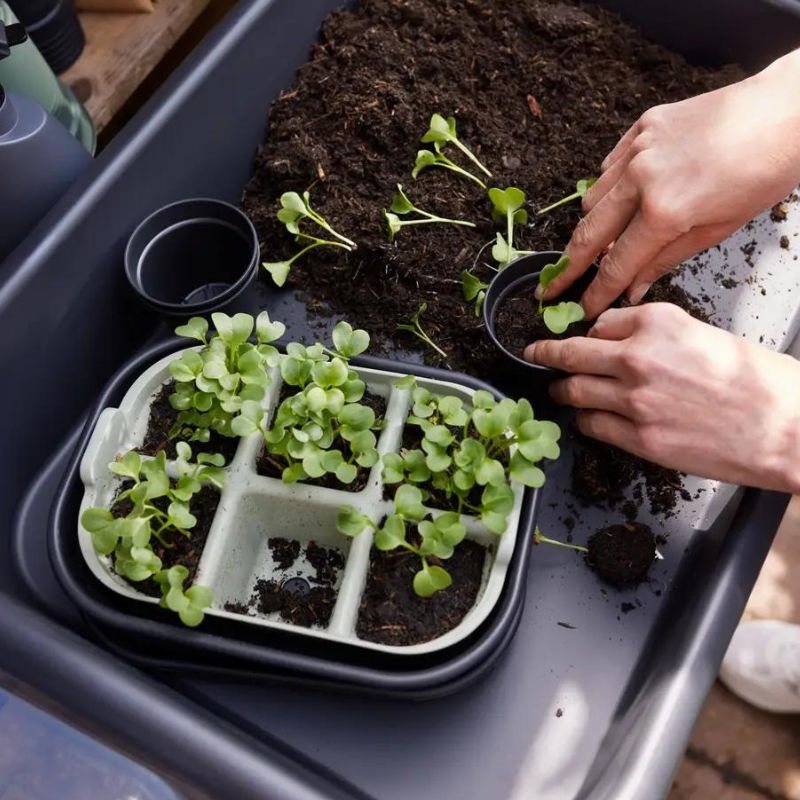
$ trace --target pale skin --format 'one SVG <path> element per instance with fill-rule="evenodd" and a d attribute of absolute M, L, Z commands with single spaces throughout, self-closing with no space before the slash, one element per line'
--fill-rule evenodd
<path fill-rule="evenodd" d="M 554 383 L 551 391 L 556 401 L 577 406 L 580 431 L 665 466 L 724 481 L 800 493 L 800 364 L 790 357 L 780 355 L 694 319 L 676 307 L 665 304 L 606 310 L 624 292 L 634 304 L 641 300 L 652 282 L 693 254 L 717 243 L 757 214 L 786 197 L 800 181 L 800 51 L 794 51 L 755 76 L 734 85 L 681 102 L 651 109 L 627 132 L 603 163 L 601 177 L 584 198 L 584 215 L 567 248 L 572 265 L 547 292 L 548 299 L 558 296 L 602 254 L 597 275 L 581 299 L 588 318 L 597 320 L 588 337 L 537 342 L 526 349 L 526 359 L 574 374 Z"/>

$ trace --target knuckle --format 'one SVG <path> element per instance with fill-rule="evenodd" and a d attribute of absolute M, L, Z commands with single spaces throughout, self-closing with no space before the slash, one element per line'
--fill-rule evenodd
<path fill-rule="evenodd" d="M 664 436 L 660 426 L 645 424 L 637 427 L 636 434 L 636 444 L 639 454 L 646 459 L 650 460 L 657 459 L 663 448 Z"/>
<path fill-rule="evenodd" d="M 683 211 L 680 205 L 676 203 L 661 191 L 646 190 L 642 193 L 641 202 L 641 212 L 646 222 L 650 225 L 669 232 L 683 232 L 688 229 L 685 224 Z"/>
<path fill-rule="evenodd" d="M 585 394 L 583 390 L 582 382 L 576 377 L 566 378 L 562 383 L 561 390 L 562 395 L 566 402 L 570 405 L 576 406 L 581 404 L 585 398 Z"/>
<path fill-rule="evenodd" d="M 580 249 L 586 249 L 591 247 L 594 239 L 595 225 L 591 215 L 581 218 L 574 230 L 571 241 L 572 245 Z"/>
<path fill-rule="evenodd" d="M 658 162 L 650 150 L 636 153 L 631 160 L 628 167 L 629 174 L 635 183 L 640 186 L 646 186 L 656 181 L 658 174 Z"/>
<path fill-rule="evenodd" d="M 630 152 L 632 157 L 640 156 L 652 147 L 654 140 L 654 138 L 651 131 L 644 129 L 635 138 L 631 144 Z"/>
<path fill-rule="evenodd" d="M 598 277 L 604 285 L 616 287 L 622 283 L 624 283 L 625 273 L 624 265 L 619 262 L 612 249 L 600 262 L 598 273 Z"/>
<path fill-rule="evenodd" d="M 650 368 L 650 360 L 646 353 L 638 347 L 631 346 L 623 350 L 620 356 L 620 361 L 623 368 L 628 374 L 634 377 L 642 377 L 646 375 Z"/>
<path fill-rule="evenodd" d="M 640 422 L 650 422 L 653 414 L 653 407 L 652 398 L 648 395 L 647 391 L 641 388 L 637 388 L 629 392 L 626 401 L 626 406 L 631 418 L 635 421 Z"/>
<path fill-rule="evenodd" d="M 561 366 L 565 371 L 572 372 L 577 371 L 579 363 L 579 353 L 575 341 L 567 340 L 561 344 L 560 356 L 559 361 Z"/>
<path fill-rule="evenodd" d="M 658 126 L 662 121 L 664 114 L 664 105 L 657 105 L 646 110 L 641 116 L 639 121 L 641 130 L 646 131 Z"/>

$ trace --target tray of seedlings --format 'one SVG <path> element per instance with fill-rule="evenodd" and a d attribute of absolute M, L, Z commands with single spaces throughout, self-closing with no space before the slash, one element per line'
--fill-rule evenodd
<path fill-rule="evenodd" d="M 723 86 L 800 42 L 799 15 L 774 3 L 615 5 L 651 37 L 595 4 L 562 0 L 503 2 L 388 0 L 288 2 L 243 2 L 127 128 L 8 265 L 0 301 L 0 341 L 36 324 L 38 351 L 8 353 L 4 373 L 15 389 L 7 451 L 17 465 L 3 487 L 9 525 L 14 509 L 12 578 L 53 615 L 247 731 L 267 731 L 378 797 L 653 798 L 663 797 L 785 507 L 786 497 L 707 481 L 661 468 L 577 435 L 569 411 L 550 407 L 545 390 L 555 374 L 523 363 L 522 349 L 538 338 L 586 334 L 579 294 L 539 304 L 532 290 L 564 269 L 563 250 L 581 214 L 580 202 L 609 149 L 645 109 Z M 691 315 L 779 350 L 787 350 L 798 333 L 800 201 L 796 194 L 653 286 L 645 302 L 673 302 Z M 250 251 L 222 292 L 234 304 L 212 314 L 215 297 L 185 278 L 201 259 L 204 285 L 215 265 L 204 247 L 174 261 L 188 298 L 202 298 L 202 314 L 183 303 L 136 305 L 123 269 L 126 240 L 155 210 L 187 198 L 219 198 L 251 218 L 260 251 L 255 278 Z M 717 30 L 707 15 L 736 21 Z"/>

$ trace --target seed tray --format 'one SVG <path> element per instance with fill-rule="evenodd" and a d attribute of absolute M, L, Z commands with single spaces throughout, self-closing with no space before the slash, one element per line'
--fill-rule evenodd
<path fill-rule="evenodd" d="M 457 626 L 428 642 L 402 646 L 382 644 L 358 637 L 355 629 L 369 565 L 373 534 L 369 529 L 351 540 L 336 531 L 337 508 L 348 503 L 377 522 L 392 511 L 393 503 L 385 498 L 380 462 L 371 469 L 366 487 L 356 493 L 301 482 L 290 484 L 257 474 L 256 463 L 264 443 L 259 433 L 241 439 L 226 472 L 226 479 L 194 581 L 211 589 L 215 599 L 206 614 L 235 622 L 292 632 L 299 635 L 387 652 L 420 655 L 448 648 L 471 634 L 486 620 L 502 591 L 518 532 L 524 487 L 514 481 L 515 501 L 506 531 L 500 538 L 488 531 L 477 518 L 463 516 L 467 537 L 486 549 L 481 585 L 474 606 Z M 80 475 L 85 488 L 80 511 L 92 506 L 111 507 L 121 480 L 108 470 L 108 464 L 125 452 L 143 445 L 153 398 L 170 379 L 169 364 L 180 352 L 161 358 L 134 381 L 117 408 L 106 408 L 100 413 L 81 460 Z M 328 625 L 305 627 L 283 621 L 277 612 L 264 614 L 252 608 L 246 613 L 228 610 L 232 603 L 247 606 L 260 579 L 281 581 L 296 576 L 313 583 L 313 567 L 305 560 L 289 572 L 278 567 L 271 554 L 269 539 L 279 537 L 297 541 L 304 547 L 310 542 L 339 551 L 346 560 L 332 587 L 338 593 Z M 386 400 L 385 423 L 376 445 L 381 456 L 399 450 L 410 406 L 410 391 L 392 386 L 403 373 L 359 367 L 358 371 L 369 392 Z M 109 557 L 96 554 L 90 534 L 78 524 L 78 542 L 89 570 L 110 590 L 143 603 L 158 604 L 157 598 L 147 596 L 112 571 Z M 457 395 L 468 408 L 475 390 L 449 381 L 418 378 L 419 385 L 435 393 Z M 278 405 L 282 383 L 279 370 L 273 368 L 269 387 L 262 404 L 269 420 Z M 433 517 L 442 512 L 431 508 Z"/>

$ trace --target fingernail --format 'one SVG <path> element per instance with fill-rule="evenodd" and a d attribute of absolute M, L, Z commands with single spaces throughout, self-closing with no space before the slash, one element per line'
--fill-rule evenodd
<path fill-rule="evenodd" d="M 629 300 L 632 305 L 637 305 L 645 296 L 652 284 L 650 283 L 645 283 L 637 286 L 632 289 L 629 294 Z"/>
<path fill-rule="evenodd" d="M 539 300 L 543 299 L 544 293 L 544 291 L 541 285 L 537 285 L 536 289 L 535 290 L 534 295 L 537 300 Z"/>
<path fill-rule="evenodd" d="M 525 360 L 531 363 L 535 363 L 535 354 L 536 342 L 527 346 L 524 351 L 523 356 Z"/>

